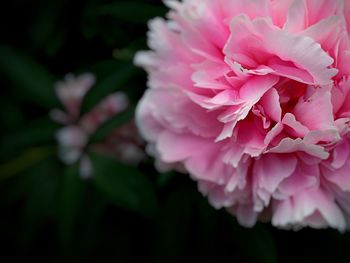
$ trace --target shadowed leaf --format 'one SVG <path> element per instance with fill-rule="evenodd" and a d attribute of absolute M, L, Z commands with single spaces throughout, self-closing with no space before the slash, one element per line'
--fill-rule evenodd
<path fill-rule="evenodd" d="M 36 103 L 41 106 L 47 108 L 51 108 L 58 105 L 58 101 L 55 96 L 53 87 L 55 79 L 54 78 L 49 71 L 28 56 L 8 46 L 0 46 L 0 72 L 4 74 L 10 81 L 14 83 L 14 87 L 17 91 L 18 97 L 25 98 L 26 101 L 30 101 Z"/>
<path fill-rule="evenodd" d="M 133 23 L 144 23 L 148 21 L 148 20 L 157 16 L 162 16 L 166 13 L 166 8 L 162 6 L 158 6 L 150 4 L 132 1 L 127 1 L 123 2 L 120 2 L 108 4 L 100 7 L 99 11 L 100 15 L 110 15 L 120 20 Z"/>
<path fill-rule="evenodd" d="M 153 218 L 155 215 L 157 207 L 157 202 L 153 187 L 149 179 L 136 168 L 124 165 L 109 157 L 93 154 L 92 159 L 94 175 L 94 181 L 97 188 L 110 198 L 113 203 L 119 206 L 132 211 L 140 213 L 149 218 Z"/>

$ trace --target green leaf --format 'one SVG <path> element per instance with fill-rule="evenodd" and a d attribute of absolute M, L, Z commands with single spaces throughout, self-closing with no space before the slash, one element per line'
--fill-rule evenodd
<path fill-rule="evenodd" d="M 31 242 L 38 232 L 43 222 L 47 222 L 48 219 L 53 219 L 57 211 L 56 210 L 57 198 L 59 182 L 60 172 L 61 171 L 60 166 L 56 158 L 48 158 L 37 164 L 34 168 L 27 172 L 27 174 L 31 179 L 29 183 L 29 189 L 25 208 L 24 208 L 22 237 L 24 242 Z"/>
<path fill-rule="evenodd" d="M 100 191 L 96 191 L 96 190 L 91 179 L 86 182 L 87 186 L 86 193 L 84 202 L 78 218 L 79 222 L 76 231 L 78 232 L 74 240 L 73 252 L 76 256 L 78 262 L 89 262 L 89 254 L 86 252 L 92 250 L 90 249 L 96 250 L 96 244 L 101 244 L 101 240 L 98 238 L 101 232 L 101 227 L 105 225 L 100 223 L 101 221 L 108 205 L 109 205 L 109 201 Z M 115 225 L 114 221 L 112 225 Z"/>
<path fill-rule="evenodd" d="M 71 166 L 66 167 L 64 172 L 62 176 L 63 181 L 59 195 L 58 212 L 58 222 L 59 236 L 64 247 L 68 247 L 72 245 L 72 239 L 75 227 L 80 212 L 83 205 L 82 204 L 84 200 L 84 196 L 86 185 L 81 179 L 79 175 L 79 163 Z"/>
<path fill-rule="evenodd" d="M 152 262 L 181 262 L 185 261 L 185 256 L 189 246 L 192 232 L 191 225 L 193 214 L 193 193 L 189 187 L 181 185 L 167 196 L 162 205 L 157 224 L 158 227 L 155 236 L 155 242 Z"/>
<path fill-rule="evenodd" d="M 59 125 L 53 122 L 49 118 L 45 118 L 40 120 L 32 121 L 26 125 L 26 126 L 11 134 L 4 136 L 0 140 L 0 158 L 1 160 L 15 157 L 22 151 L 28 148 L 50 143 L 54 144 L 54 132 L 58 129 Z"/>
<path fill-rule="evenodd" d="M 56 29 L 60 14 L 62 14 L 63 1 L 43 1 L 36 9 L 35 20 L 31 28 L 31 39 L 34 46 L 37 49 L 47 48 L 47 43 L 52 39 Z"/>
<path fill-rule="evenodd" d="M 121 125 L 126 123 L 131 120 L 134 116 L 134 110 L 131 106 L 128 110 L 121 113 L 112 118 L 105 123 L 91 136 L 90 141 L 91 143 L 100 141 L 104 139 L 114 130 Z"/>
<path fill-rule="evenodd" d="M 148 218 L 154 218 L 157 208 L 157 202 L 153 186 L 148 178 L 136 168 L 122 164 L 111 158 L 102 155 L 92 154 L 93 172 L 94 181 L 97 188 L 115 204 L 126 209 L 142 214 Z"/>
<path fill-rule="evenodd" d="M 90 71 L 95 73 L 98 81 L 97 85 L 101 84 L 102 81 L 107 78 L 115 74 L 118 69 L 121 69 L 123 64 L 121 62 L 114 59 L 105 59 L 107 60 L 102 60 L 98 61 L 93 65 L 91 66 Z"/>
<path fill-rule="evenodd" d="M 42 147 L 38 148 L 34 148 L 30 149 L 23 154 L 17 158 L 9 162 L 4 164 L 0 164 L 0 182 L 12 176 L 24 171 L 39 162 L 46 158 L 54 153 L 56 149 L 52 147 Z"/>
<path fill-rule="evenodd" d="M 134 40 L 123 48 L 117 48 L 113 50 L 113 56 L 116 60 L 130 62 L 131 64 L 133 60 L 136 52 L 140 50 L 143 50 L 148 49 L 146 40 L 143 36 L 143 38 L 138 38 Z"/>
<path fill-rule="evenodd" d="M 24 115 L 20 108 L 18 106 L 16 101 L 12 101 L 7 97 L 5 98 L 1 98 L 0 101 L 1 108 L 0 115 L 0 123 L 2 123 L 2 128 L 5 129 L 1 132 L 6 132 L 7 129 L 11 130 L 15 130 L 19 128 L 24 121 Z"/>
<path fill-rule="evenodd" d="M 118 2 L 104 5 L 100 7 L 99 12 L 100 15 L 110 15 L 120 20 L 127 22 L 141 24 L 146 23 L 148 20 L 157 16 L 164 16 L 166 12 L 166 8 L 162 6 L 158 6 L 150 4 L 132 1 L 127 1 L 123 2 Z"/>
<path fill-rule="evenodd" d="M 82 113 L 85 113 L 92 109 L 93 107 L 105 97 L 111 93 L 122 88 L 125 84 L 126 86 L 128 81 L 137 71 L 133 65 L 122 63 L 120 66 L 119 70 L 117 70 L 111 74 L 107 76 L 102 80 L 98 80 L 98 84 L 89 91 L 84 99 L 82 106 Z"/>
<path fill-rule="evenodd" d="M 1 206 L 12 205 L 18 202 L 24 198 L 30 189 L 30 187 L 31 177 L 25 172 L 22 173 L 15 177 L 8 178 L 8 180 L 1 180 L 0 183 L 0 202 Z"/>
<path fill-rule="evenodd" d="M 166 186 L 177 174 L 177 173 L 173 171 L 168 171 L 170 172 L 160 173 L 157 177 L 157 186 L 161 188 Z"/>
<path fill-rule="evenodd" d="M 54 83 L 54 78 L 48 70 L 28 56 L 8 46 L 2 45 L 0 48 L 0 73 L 3 73 L 9 80 L 13 82 L 15 91 L 17 92 L 17 96 L 26 101 L 35 103 L 43 107 L 50 108 L 54 107 L 58 105 L 58 101 L 55 96 L 53 87 Z"/>

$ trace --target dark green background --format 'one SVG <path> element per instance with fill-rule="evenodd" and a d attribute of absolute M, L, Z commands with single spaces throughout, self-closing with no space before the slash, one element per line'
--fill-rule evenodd
<path fill-rule="evenodd" d="M 306 229 L 298 232 L 278 230 L 267 224 L 258 224 L 254 229 L 246 229 L 239 226 L 234 218 L 223 211 L 215 211 L 197 191 L 196 186 L 186 175 L 171 173 L 159 175 L 153 167 L 153 160 L 149 159 L 136 168 L 126 166 L 92 152 L 95 175 L 93 179 L 84 181 L 79 178 L 77 165 L 67 167 L 57 160 L 54 133 L 60 126 L 49 120 L 48 110 L 60 106 L 53 93 L 53 84 L 67 73 L 93 72 L 97 77 L 97 84 L 89 93 L 83 103 L 83 113 L 87 111 L 112 91 L 121 90 L 127 93 L 133 104 L 131 111 L 145 90 L 146 74 L 132 65 L 132 57 L 136 50 L 146 49 L 147 20 L 157 15 L 164 15 L 166 10 L 159 1 L 127 1 L 93 0 L 79 1 L 57 0 L 34 0 L 30 1 L 12 0 L 1 2 L 0 29 L 0 79 L 1 83 L 0 118 L 0 262 L 186 262 L 332 262 L 349 262 L 350 236 L 340 234 L 336 231 Z M 95 139 L 99 139 L 129 118 L 128 114 L 117 117 L 99 131 Z"/>

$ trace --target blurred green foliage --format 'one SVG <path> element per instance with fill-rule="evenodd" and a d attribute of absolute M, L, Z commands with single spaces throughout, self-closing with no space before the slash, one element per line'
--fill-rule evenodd
<path fill-rule="evenodd" d="M 145 90 L 146 74 L 132 65 L 133 54 L 140 49 L 146 49 L 147 20 L 158 15 L 164 15 L 166 10 L 160 1 L 144 0 L 124 1 L 102 0 L 49 0 L 14 0 L 3 2 L 0 29 L 0 78 L 2 89 L 0 100 L 0 212 L 0 237 L 1 245 L 0 262 L 177 262 L 326 262 L 347 262 L 350 234 L 343 235 L 331 230 L 316 231 L 308 229 L 297 232 L 282 231 L 271 227 L 267 224 L 258 224 L 253 230 L 240 227 L 234 219 L 224 211 L 215 211 L 197 191 L 196 186 L 186 175 L 172 173 L 158 174 L 153 167 L 152 160 L 147 160 L 136 168 L 124 165 L 101 155 L 91 153 L 95 176 L 90 180 L 81 180 L 78 165 L 66 166 L 57 159 L 57 148 L 54 135 L 60 126 L 48 119 L 48 111 L 60 105 L 54 95 L 53 85 L 67 73 L 93 72 L 97 77 L 97 84 L 88 94 L 83 103 L 83 112 L 87 112 L 108 94 L 117 90 L 123 90 L 131 99 L 131 109 L 102 126 L 93 137 L 92 141 L 103 139 L 112 130 L 132 118 L 135 105 Z"/>

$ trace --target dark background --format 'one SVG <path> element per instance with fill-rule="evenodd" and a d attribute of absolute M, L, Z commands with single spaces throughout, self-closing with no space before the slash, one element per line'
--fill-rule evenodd
<path fill-rule="evenodd" d="M 252 229 L 241 228 L 234 218 L 225 212 L 212 209 L 196 189 L 196 185 L 185 175 L 173 173 L 159 174 L 153 167 L 153 160 L 149 159 L 143 162 L 136 168 L 119 163 L 103 156 L 93 155 L 93 163 L 96 175 L 90 180 L 80 180 L 77 165 L 67 166 L 58 161 L 54 134 L 60 126 L 51 121 L 48 116 L 49 109 L 61 107 L 54 94 L 53 85 L 68 73 L 93 72 L 97 77 L 97 84 L 89 93 L 83 102 L 83 112 L 86 112 L 107 95 L 120 89 L 129 95 L 133 108 L 145 90 L 146 74 L 132 65 L 133 54 L 139 49 L 146 49 L 147 20 L 158 15 L 164 15 L 166 10 L 160 1 L 143 0 L 133 1 L 90 0 L 82 1 L 54 0 L 13 0 L 1 2 L 0 29 L 0 82 L 1 86 L 0 113 L 0 262 L 182 262 L 186 261 L 207 262 L 349 262 L 350 236 L 333 230 L 318 230 L 306 229 L 296 232 L 276 229 L 267 224 L 259 224 Z M 114 127 L 124 121 L 118 119 L 110 124 Z M 110 128 L 105 127 L 101 134 L 108 133 Z"/>

